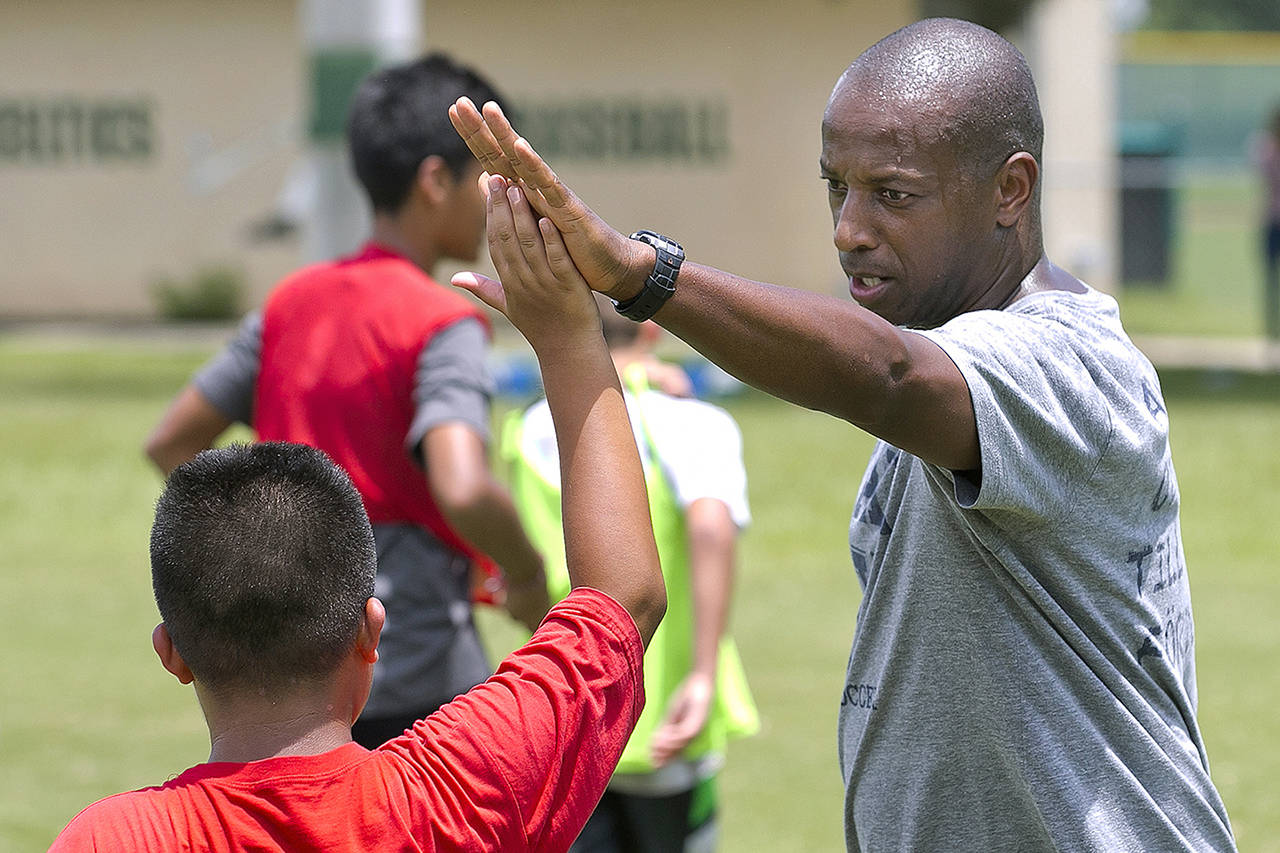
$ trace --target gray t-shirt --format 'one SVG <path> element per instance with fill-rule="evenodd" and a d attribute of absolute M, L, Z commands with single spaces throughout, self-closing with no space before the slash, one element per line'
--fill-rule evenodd
<path fill-rule="evenodd" d="M 980 482 L 935 466 L 881 442 L 869 462 L 851 520 L 850 549 L 863 592 L 839 715 L 840 762 L 846 786 L 845 824 L 851 851 L 1218 851 L 1235 849 L 1225 809 L 1212 783 L 1196 718 L 1193 622 L 1179 527 L 1179 496 L 1168 444 L 1168 422 L 1156 372 L 1122 330 L 1114 300 L 1093 290 L 1032 294 L 1004 311 L 973 311 L 925 334 L 955 361 L 969 385 L 977 420 L 982 462 Z"/>
<path fill-rule="evenodd" d="M 377 594 L 387 611 L 370 697 L 363 712 L 366 718 L 424 715 L 492 674 L 470 614 L 469 559 L 438 540 L 430 531 L 407 524 L 375 524 L 374 530 L 378 554 Z M 435 333 L 418 358 L 414 391 L 415 415 L 404 440 L 405 450 L 421 462 L 420 443 L 430 428 L 445 422 L 463 422 L 489 441 L 489 404 L 494 384 L 486 363 L 487 336 L 479 320 L 463 318 Z M 252 408 L 261 355 L 262 317 L 256 310 L 245 317 L 232 340 L 194 375 L 193 383 L 215 407 L 230 419 L 252 425 Z"/>

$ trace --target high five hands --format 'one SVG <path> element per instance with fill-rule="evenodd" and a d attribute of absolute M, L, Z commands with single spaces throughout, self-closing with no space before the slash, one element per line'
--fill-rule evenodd
<path fill-rule="evenodd" d="M 590 288 L 622 301 L 638 293 L 655 262 L 654 248 L 628 238 L 608 225 L 572 192 L 538 154 L 515 130 L 496 103 L 486 103 L 481 112 L 470 99 L 463 97 L 448 110 L 452 124 L 485 169 L 481 182 L 487 182 L 490 199 L 498 176 L 518 188 L 525 203 L 511 205 L 512 225 L 523 239 L 537 231 L 545 243 L 549 229 L 558 232 L 559 241 Z M 488 303 L 489 285 L 471 287 L 467 281 L 454 280 L 456 284 L 471 290 Z M 506 228 L 505 211 L 499 211 L 499 223 L 490 220 L 489 240 L 492 253 L 495 237 L 493 224 Z M 537 223 L 535 213 L 544 219 Z"/>
<path fill-rule="evenodd" d="M 531 209 L 526 195 L 519 186 L 499 174 L 481 175 L 481 188 L 486 200 L 488 247 L 499 277 L 497 281 L 473 272 L 458 273 L 450 280 L 453 284 L 471 292 L 487 304 L 505 314 L 539 354 L 546 348 L 600 336 L 600 321 L 595 301 L 586 283 L 571 259 L 559 232 L 549 220 L 536 217 Z"/>

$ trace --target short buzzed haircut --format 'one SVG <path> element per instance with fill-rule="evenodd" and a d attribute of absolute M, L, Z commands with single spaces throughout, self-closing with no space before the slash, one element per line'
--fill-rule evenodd
<path fill-rule="evenodd" d="M 502 104 L 502 99 L 489 82 L 471 69 L 456 63 L 445 54 L 435 53 L 418 60 L 377 70 L 364 79 L 356 91 L 348 114 L 347 136 L 353 168 L 375 211 L 394 213 L 404 206 L 422 161 L 433 155 L 441 157 L 456 177 L 463 177 L 467 165 L 477 162 L 450 122 L 447 109 L 460 97 L 467 96 L 478 105 L 490 100 Z"/>
<path fill-rule="evenodd" d="M 862 53 L 844 74 L 861 82 L 872 81 L 887 101 L 916 104 L 939 116 L 938 133 L 952 144 L 961 170 L 980 178 L 989 178 L 1013 154 L 1023 150 L 1041 162 L 1044 132 L 1043 122 L 1033 76 L 1024 56 L 1008 40 L 982 26 L 954 18 L 929 18 L 898 29 Z"/>
<path fill-rule="evenodd" d="M 372 532 L 363 504 L 348 476 L 321 451 L 302 445 L 271 442 L 206 450 L 173 471 L 158 502 L 150 542 L 153 586 L 158 608 L 176 648 L 199 682 L 217 691 L 264 690 L 268 692 L 328 677 L 353 647 L 367 600 L 373 595 L 376 555 Z"/>

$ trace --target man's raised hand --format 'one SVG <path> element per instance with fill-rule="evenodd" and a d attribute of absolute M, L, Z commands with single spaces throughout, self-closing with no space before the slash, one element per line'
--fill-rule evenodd
<path fill-rule="evenodd" d="M 653 247 L 629 239 L 608 225 L 570 190 L 525 139 L 519 136 L 496 103 L 486 103 L 481 112 L 469 98 L 462 97 L 450 108 L 449 115 L 454 127 L 488 173 L 501 176 L 519 185 L 533 208 L 550 222 L 563 237 L 563 242 L 574 263 L 591 288 L 621 300 L 635 296 L 655 264 Z"/>
<path fill-rule="evenodd" d="M 571 260 L 559 233 L 549 220 L 537 218 L 520 187 L 500 175 L 486 175 L 481 178 L 486 199 L 487 229 L 489 251 L 499 276 L 499 282 L 473 272 L 457 273 L 451 280 L 454 285 L 470 291 L 487 304 L 505 314 L 539 353 L 544 348 L 580 342 L 583 336 L 599 338 L 600 322 L 595 302 L 586 283 Z"/>

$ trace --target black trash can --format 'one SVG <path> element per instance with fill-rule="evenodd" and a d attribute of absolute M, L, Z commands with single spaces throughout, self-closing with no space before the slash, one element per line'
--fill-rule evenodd
<path fill-rule="evenodd" d="M 1120 124 L 1120 167 L 1119 171 L 1120 211 L 1121 280 L 1126 284 L 1165 287 L 1169 282 L 1174 233 L 1175 201 L 1173 163 L 1178 153 L 1178 134 L 1170 126 L 1156 122 L 1128 122 Z"/>

